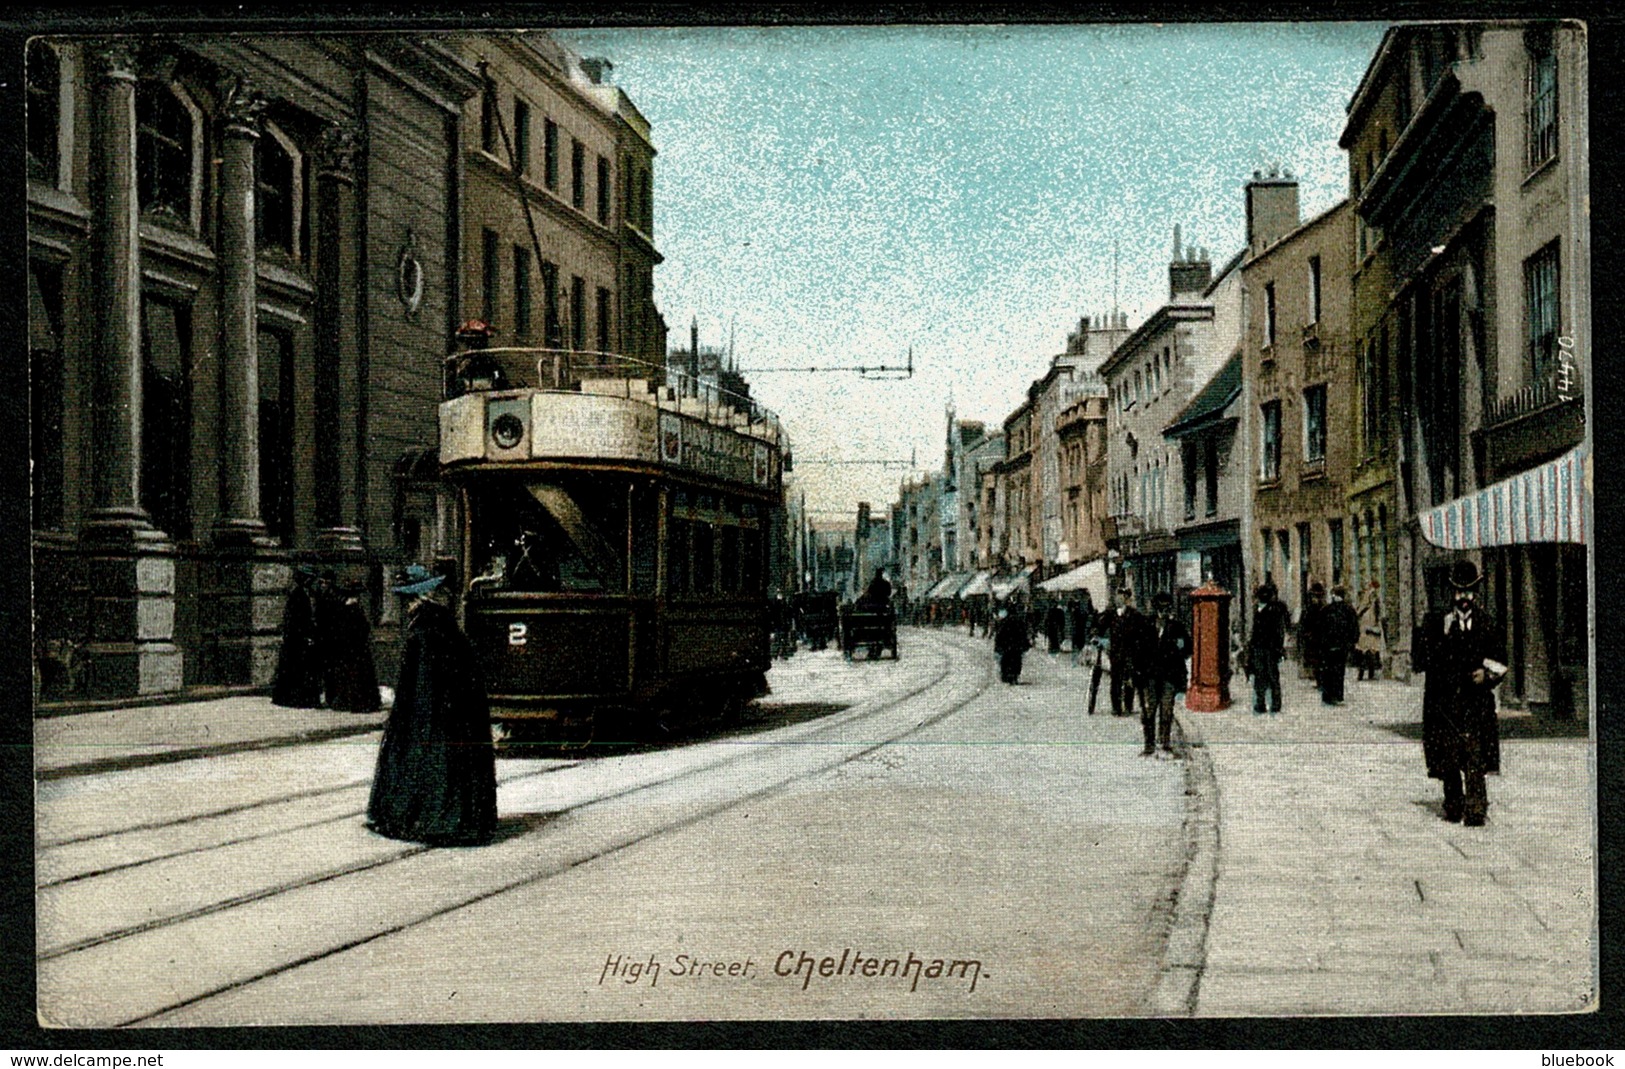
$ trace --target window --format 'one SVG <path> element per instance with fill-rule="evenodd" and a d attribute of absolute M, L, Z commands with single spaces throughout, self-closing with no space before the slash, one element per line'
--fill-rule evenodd
<path fill-rule="evenodd" d="M 298 256 L 297 238 L 300 226 L 300 167 L 291 147 L 274 128 L 268 125 L 256 143 L 256 223 L 258 244 L 261 249 L 279 249 L 291 256 Z"/>
<path fill-rule="evenodd" d="M 609 220 L 612 193 L 609 161 L 600 155 L 597 159 L 597 218 L 600 223 L 608 224 Z"/>
<path fill-rule="evenodd" d="M 141 505 L 154 524 L 174 538 L 187 538 L 190 533 L 190 489 L 192 485 L 190 396 L 187 369 L 192 363 L 192 309 L 183 304 L 172 304 L 143 296 L 141 303 Z M 276 457 L 276 439 L 265 440 L 265 406 L 261 400 L 260 415 L 260 495 L 267 500 L 265 456 Z M 260 381 L 268 378 L 265 361 L 275 369 L 278 352 L 260 339 Z"/>
<path fill-rule="evenodd" d="M 1134 374 L 1134 400 L 1143 402 L 1145 395 L 1145 387 L 1141 371 L 1137 369 Z"/>
<path fill-rule="evenodd" d="M 1276 334 L 1276 301 L 1275 284 L 1271 282 L 1265 285 L 1265 310 L 1264 339 L 1263 344 L 1266 349 L 1274 345 Z"/>
<path fill-rule="evenodd" d="M 1368 459 L 1376 456 L 1378 442 L 1377 417 L 1378 386 L 1376 376 L 1374 338 L 1358 343 L 1357 365 L 1359 369 L 1362 408 L 1361 421 L 1364 456 Z"/>
<path fill-rule="evenodd" d="M 1321 294 L 1322 262 L 1320 256 L 1311 256 L 1308 261 L 1308 285 L 1309 293 L 1308 324 L 1318 324 L 1321 314 Z"/>
<path fill-rule="evenodd" d="M 563 335 L 559 305 L 558 266 L 548 261 L 543 261 L 541 266 L 544 309 L 544 345 L 548 348 L 563 348 Z"/>
<path fill-rule="evenodd" d="M 522 175 L 529 172 L 531 122 L 529 104 L 516 98 L 514 106 L 514 123 L 513 162 L 515 170 Z"/>
<path fill-rule="evenodd" d="M 557 191 L 559 182 L 559 128 L 552 119 L 545 119 L 544 124 L 544 182 L 548 189 Z"/>
<path fill-rule="evenodd" d="M 140 210 L 190 223 L 193 169 L 193 120 L 190 112 L 169 84 L 142 80 L 137 89 L 137 181 Z M 261 137 L 256 154 L 261 198 L 259 212 L 263 216 L 267 209 L 291 213 L 292 173 L 287 155 L 265 147 L 267 141 L 275 142 L 268 132 Z M 267 206 L 264 199 L 267 182 L 274 182 L 275 201 Z M 260 245 L 266 245 L 265 230 L 262 222 Z"/>
<path fill-rule="evenodd" d="M 1277 533 L 1281 569 L 1283 580 L 1278 586 L 1279 592 L 1284 596 L 1291 586 L 1287 585 L 1291 570 L 1291 542 L 1289 532 L 1280 529 Z M 1297 603 L 1301 606 L 1303 600 L 1300 595 Z"/>
<path fill-rule="evenodd" d="M 1327 437 L 1326 415 L 1327 387 L 1324 383 L 1304 389 L 1304 405 L 1303 446 L 1305 463 L 1311 465 L 1323 464 L 1325 460 Z"/>
<path fill-rule="evenodd" d="M 514 245 L 513 250 L 514 326 L 515 338 L 528 341 L 532 330 L 532 295 L 530 250 L 522 245 Z M 544 279 L 546 270 L 544 263 Z"/>
<path fill-rule="evenodd" d="M 495 84 L 488 79 L 484 84 L 482 95 L 480 131 L 482 150 L 488 153 L 496 154 L 499 140 L 498 119 L 499 98 Z"/>
<path fill-rule="evenodd" d="M 578 276 L 572 278 L 570 297 L 570 325 L 571 347 L 576 350 L 584 350 L 586 343 L 585 281 Z"/>
<path fill-rule="evenodd" d="M 1187 439 L 1182 445 L 1182 463 L 1184 480 L 1184 518 L 1191 521 L 1195 516 L 1197 489 L 1197 459 L 1195 443 Z"/>
<path fill-rule="evenodd" d="M 1260 470 L 1260 478 L 1265 481 L 1273 481 L 1279 479 L 1281 454 L 1281 405 L 1278 400 L 1264 403 L 1261 407 L 1262 417 L 1262 450 Z"/>
<path fill-rule="evenodd" d="M 36 40 L 29 44 L 26 55 L 27 159 L 29 177 L 55 185 L 58 179 L 59 165 L 59 144 L 61 65 L 55 49 L 43 41 Z"/>
<path fill-rule="evenodd" d="M 1559 244 L 1556 240 L 1525 261 L 1526 368 L 1532 383 L 1544 382 L 1553 373 L 1557 356 L 1557 339 L 1560 332 L 1559 293 Z"/>
<path fill-rule="evenodd" d="M 1266 529 L 1262 532 L 1263 570 L 1263 579 L 1265 583 L 1273 582 L 1274 568 L 1274 539 L 1271 531 Z"/>
<path fill-rule="evenodd" d="M 716 528 L 710 523 L 700 521 L 692 524 L 691 530 L 692 550 L 692 589 L 695 594 L 708 595 L 714 593 L 716 566 Z"/>
<path fill-rule="evenodd" d="M 500 286 L 500 241 L 497 232 L 485 228 L 482 232 L 482 318 L 488 325 L 496 321 L 497 296 Z"/>
<path fill-rule="evenodd" d="M 1328 531 L 1331 560 L 1331 580 L 1334 585 L 1342 585 L 1344 577 L 1344 532 L 1342 519 L 1329 519 L 1328 524 Z"/>
<path fill-rule="evenodd" d="M 1401 67 L 1396 83 L 1395 94 L 1395 110 L 1399 127 L 1402 131 L 1408 123 L 1412 110 L 1412 103 L 1410 77 L 1410 71 Z"/>
<path fill-rule="evenodd" d="M 1204 440 L 1204 458 L 1206 509 L 1206 516 L 1213 516 L 1217 514 L 1218 506 L 1219 471 L 1218 442 L 1216 437 L 1210 434 Z"/>
<path fill-rule="evenodd" d="M 584 210 L 586 202 L 585 153 L 584 147 L 580 141 L 572 138 L 571 151 L 572 191 L 571 193 L 572 206 L 578 210 Z"/>
<path fill-rule="evenodd" d="M 258 333 L 259 381 L 259 474 L 262 518 L 270 533 L 287 545 L 294 539 L 294 407 L 292 339 L 287 332 L 261 328 Z"/>
<path fill-rule="evenodd" d="M 64 478 L 63 427 L 65 387 L 62 342 L 64 328 L 63 273 L 61 266 L 29 263 L 29 344 L 33 525 L 34 529 L 60 528 L 64 522 Z"/>
<path fill-rule="evenodd" d="M 597 347 L 600 352 L 612 352 L 611 333 L 611 292 L 607 289 L 600 286 L 597 290 Z"/>
<path fill-rule="evenodd" d="M 1528 59 L 1526 129 L 1528 166 L 1531 171 L 1557 155 L 1558 109 L 1557 60 L 1550 28 L 1544 27 L 1530 32 L 1527 39 Z"/>

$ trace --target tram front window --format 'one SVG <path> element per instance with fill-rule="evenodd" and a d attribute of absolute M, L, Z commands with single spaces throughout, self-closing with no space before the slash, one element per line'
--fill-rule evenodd
<path fill-rule="evenodd" d="M 609 487 L 564 486 L 550 483 L 531 483 L 490 489 L 476 500 L 475 519 L 484 536 L 476 539 L 479 550 L 474 565 L 480 588 L 494 592 L 543 593 L 608 593 L 625 591 L 624 565 L 616 546 L 625 544 L 625 489 Z"/>

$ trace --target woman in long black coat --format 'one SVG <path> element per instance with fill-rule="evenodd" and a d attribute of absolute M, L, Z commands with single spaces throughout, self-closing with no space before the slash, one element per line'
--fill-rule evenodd
<path fill-rule="evenodd" d="M 472 647 L 460 630 L 451 610 L 428 597 L 443 579 L 414 564 L 394 591 L 414 597 L 407 611 L 407 632 L 393 709 L 385 729 L 368 808 L 368 827 L 387 837 L 439 845 L 476 845 L 489 841 L 497 824 L 495 767 L 486 694 Z"/>
<path fill-rule="evenodd" d="M 293 708 L 318 708 L 321 703 L 323 666 L 317 632 L 312 586 L 317 581 L 314 573 L 303 567 L 295 569 L 294 584 L 286 600 L 282 628 L 282 639 L 272 687 L 272 703 L 278 706 Z"/>
<path fill-rule="evenodd" d="M 333 589 L 323 617 L 326 628 L 322 640 L 327 655 L 323 676 L 327 707 L 334 710 L 363 713 L 377 711 L 381 706 L 378 681 L 373 656 L 370 623 L 361 605 L 359 589 Z"/>

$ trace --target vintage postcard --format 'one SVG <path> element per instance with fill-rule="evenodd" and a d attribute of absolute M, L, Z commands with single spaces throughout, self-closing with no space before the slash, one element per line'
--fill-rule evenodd
<path fill-rule="evenodd" d="M 31 442 L 37 1020 L 48 1029 L 568 1022 L 1584 1015 L 1599 1008 L 1594 687 L 1588 26 L 1577 21 L 1503 21 L 448 29 L 36 36 L 26 44 L 27 311 Z"/>

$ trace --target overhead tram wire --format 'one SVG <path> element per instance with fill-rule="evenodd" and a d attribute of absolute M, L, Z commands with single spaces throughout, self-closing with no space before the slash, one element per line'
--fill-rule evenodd
<path fill-rule="evenodd" d="M 840 365 L 793 367 L 767 367 L 739 369 L 739 374 L 796 373 L 851 372 L 872 380 L 900 380 L 913 378 L 914 373 L 912 351 L 910 346 L 905 365 Z"/>

